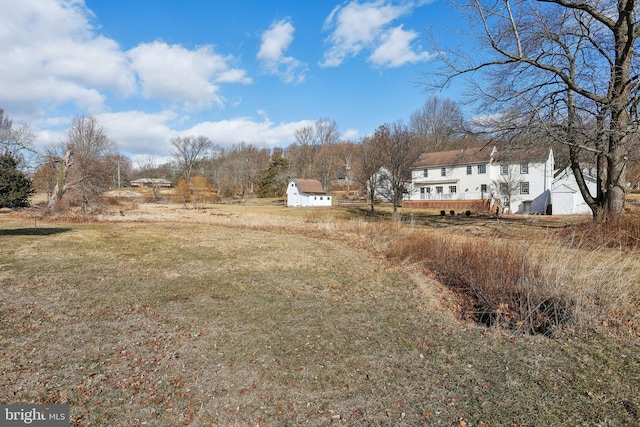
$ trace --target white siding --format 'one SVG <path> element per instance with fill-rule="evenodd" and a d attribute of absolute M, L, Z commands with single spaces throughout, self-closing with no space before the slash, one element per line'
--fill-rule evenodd
<path fill-rule="evenodd" d="M 554 215 L 570 214 L 592 214 L 591 210 L 580 193 L 575 177 L 569 168 L 560 173 L 553 182 L 552 198 L 553 212 Z M 596 180 L 586 174 L 585 181 L 592 196 L 596 194 L 597 188 Z"/>
<path fill-rule="evenodd" d="M 536 161 L 522 162 L 527 164 L 526 171 L 521 170 L 521 162 L 505 163 L 509 173 L 507 178 L 501 174 L 501 168 L 504 164 L 494 162 L 486 163 L 473 163 L 446 167 L 446 173 L 443 177 L 441 171 L 442 166 L 427 167 L 420 167 L 412 169 L 412 186 L 410 194 L 410 200 L 477 200 L 495 198 L 505 200 L 506 194 L 500 194 L 500 182 L 510 182 L 514 189 L 511 194 L 510 209 L 512 213 L 539 213 L 544 214 L 551 201 L 551 192 L 553 177 L 553 166 L 554 160 L 552 150 L 545 161 Z M 485 165 L 487 173 L 479 173 L 478 165 Z M 528 194 L 521 194 L 522 187 L 528 187 Z M 456 192 L 450 191 L 454 185 Z M 470 175 L 468 166 L 472 166 Z M 427 176 L 423 176 L 426 168 Z"/>
<path fill-rule="evenodd" d="M 332 196 L 325 194 L 319 195 L 300 193 L 294 180 L 290 182 L 287 188 L 287 206 L 292 207 L 301 207 L 324 206 L 332 206 Z"/>
<path fill-rule="evenodd" d="M 427 200 L 431 199 L 436 200 L 448 199 L 453 200 L 470 200 L 488 198 L 489 194 L 491 181 L 489 164 L 485 163 L 486 173 L 482 174 L 478 174 L 478 164 L 471 164 L 471 174 L 467 174 L 467 165 L 445 167 L 445 176 L 442 176 L 442 167 L 418 168 L 412 170 L 412 187 L 410 195 L 410 200 Z M 482 187 L 483 183 L 486 187 L 488 192 L 482 192 Z M 442 193 L 437 193 L 437 187 L 442 187 Z M 428 176 L 424 178 L 424 171 L 426 168 L 428 172 Z M 455 186 L 455 193 L 451 191 L 451 186 Z"/>

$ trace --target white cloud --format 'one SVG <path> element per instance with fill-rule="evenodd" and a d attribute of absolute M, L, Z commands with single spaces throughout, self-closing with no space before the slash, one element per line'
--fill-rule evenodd
<path fill-rule="evenodd" d="M 210 137 L 214 143 L 223 146 L 229 146 L 243 142 L 262 147 L 269 147 L 286 146 L 294 142 L 294 138 L 295 130 L 312 122 L 308 121 L 294 122 L 275 125 L 268 121 L 258 122 L 248 118 L 237 118 L 230 120 L 226 120 L 215 122 L 204 122 L 197 125 L 189 130 L 188 134 L 202 134 Z"/>
<path fill-rule="evenodd" d="M 172 129 L 172 125 L 177 116 L 173 111 L 163 111 L 159 113 L 146 113 L 139 111 L 124 111 L 115 113 L 105 113 L 97 116 L 107 135 L 116 141 L 120 150 L 130 155 L 142 155 L 146 154 L 163 156 L 168 154 L 169 148 L 169 141 L 172 137 L 176 136 L 178 132 Z"/>
<path fill-rule="evenodd" d="M 133 67 L 139 76 L 142 84 L 142 92 L 144 97 L 175 103 L 181 103 L 189 109 L 196 110 L 210 107 L 214 104 L 223 105 L 223 99 L 219 93 L 219 87 L 215 82 L 233 82 L 246 84 L 253 83 L 243 70 L 231 68 L 229 64 L 233 61 L 232 57 L 216 54 L 211 46 L 205 46 L 192 51 L 178 45 L 169 45 L 163 42 L 158 41 L 151 43 L 140 44 L 128 52 Z"/>
<path fill-rule="evenodd" d="M 326 67 L 337 67 L 347 58 L 356 56 L 364 50 L 373 50 L 370 61 L 377 65 L 396 67 L 408 63 L 424 60 L 429 53 L 417 53 L 412 50 L 410 44 L 417 34 L 412 31 L 404 31 L 401 26 L 391 30 L 387 28 L 392 22 L 404 15 L 411 13 L 414 8 L 423 5 L 424 1 L 414 3 L 406 2 L 401 5 L 395 5 L 387 0 L 378 0 L 371 2 L 360 3 L 354 0 L 343 6 L 336 7 L 326 19 L 324 25 L 324 29 L 332 32 L 324 41 L 330 45 L 328 49 L 324 54 L 320 65 Z M 394 53 L 391 49 L 399 46 L 402 50 Z"/>
<path fill-rule="evenodd" d="M 382 42 L 369 57 L 369 61 L 378 66 L 399 67 L 409 63 L 415 63 L 429 60 L 433 56 L 428 52 L 424 52 L 416 53 L 411 47 L 411 42 L 419 36 L 415 31 L 404 31 L 401 25 L 388 32 L 381 38 Z"/>
<path fill-rule="evenodd" d="M 0 17 L 0 51 L 4 53 L 0 65 L 0 98 L 2 106 L 16 120 L 33 122 L 52 113 L 58 115 L 74 110 L 82 114 L 98 114 L 108 111 L 111 98 L 117 97 L 121 100 L 143 95 L 147 99 L 167 102 L 193 110 L 223 105 L 220 85 L 230 83 L 252 84 L 245 70 L 234 66 L 235 58 L 217 54 L 210 45 L 191 50 L 178 46 L 157 42 L 140 45 L 125 53 L 114 39 L 100 35 L 92 23 L 95 17 L 82 0 L 21 0 L 3 2 Z"/>
<path fill-rule="evenodd" d="M 197 123 L 185 128 L 182 123 L 189 117 L 179 116 L 171 111 L 165 111 L 153 114 L 136 111 L 127 111 L 116 113 L 105 113 L 97 116 L 107 135 L 116 141 L 121 151 L 132 157 L 148 155 L 160 158 L 166 158 L 169 154 L 170 149 L 169 144 L 170 139 L 177 136 L 196 135 L 204 135 L 210 138 L 215 144 L 226 147 L 243 142 L 261 147 L 284 147 L 294 142 L 295 131 L 300 128 L 314 123 L 307 120 L 275 124 L 269 119 L 264 111 L 257 111 L 259 118 L 243 117 L 217 121 L 205 121 Z"/>
<path fill-rule="evenodd" d="M 100 91 L 111 90 L 126 96 L 136 90 L 135 76 L 128 66 L 128 61 L 116 42 L 94 34 L 94 30 L 90 22 L 91 14 L 81 1 L 67 0 L 22 0 L 4 2 L 0 16 L 0 49 L 3 53 L 3 59 L 0 64 L 0 79 L 3 83 L 0 93 L 4 109 L 16 111 L 16 115 L 29 114 L 42 114 L 45 106 L 72 103 L 89 112 L 98 112 L 104 110 L 104 98 Z"/>
<path fill-rule="evenodd" d="M 229 146 L 243 142 L 261 147 L 266 147 L 270 148 L 279 146 L 282 147 L 287 146 L 295 141 L 295 131 L 304 126 L 312 124 L 314 122 L 305 120 L 301 121 L 275 124 L 267 117 L 263 115 L 261 122 L 249 117 L 240 117 L 229 120 L 225 120 L 214 122 L 202 122 L 185 131 L 179 133 L 187 135 L 204 135 L 209 137 L 215 144 L 222 146 Z"/>
<path fill-rule="evenodd" d="M 280 77 L 286 83 L 300 83 L 305 80 L 306 65 L 294 58 L 284 54 L 291 44 L 293 40 L 293 36 L 295 29 L 292 23 L 287 19 L 283 19 L 272 24 L 271 27 L 262 34 L 262 42 L 257 57 L 260 62 L 263 72 Z"/>

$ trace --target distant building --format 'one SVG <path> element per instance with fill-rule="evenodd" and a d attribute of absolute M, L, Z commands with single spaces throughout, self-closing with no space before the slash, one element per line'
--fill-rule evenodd
<path fill-rule="evenodd" d="M 320 182 L 314 179 L 292 179 L 288 185 L 287 190 L 287 206 L 299 207 L 324 206 L 331 206 L 332 204 L 331 196 L 324 191 Z"/>
<path fill-rule="evenodd" d="M 153 187 L 168 188 L 172 185 L 171 181 L 165 179 L 157 178 L 142 178 L 135 180 L 131 181 L 130 184 L 133 187 Z"/>

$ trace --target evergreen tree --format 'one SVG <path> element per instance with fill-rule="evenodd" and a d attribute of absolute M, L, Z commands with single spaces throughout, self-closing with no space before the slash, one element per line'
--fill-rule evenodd
<path fill-rule="evenodd" d="M 0 154 L 0 208 L 7 207 L 12 209 L 26 207 L 30 206 L 29 197 L 33 192 L 31 180 L 17 168 L 18 163 L 10 153 Z"/>
<path fill-rule="evenodd" d="M 285 195 L 288 182 L 290 178 L 290 163 L 283 155 L 281 150 L 275 150 L 271 157 L 269 166 L 264 172 L 257 191 L 257 196 L 261 198 L 272 197 L 282 197 Z"/>

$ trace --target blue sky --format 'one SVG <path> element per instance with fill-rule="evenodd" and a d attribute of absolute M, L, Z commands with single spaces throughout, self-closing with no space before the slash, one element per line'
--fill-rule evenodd
<path fill-rule="evenodd" d="M 0 0 L 0 48 L 4 53 L 0 71 L 0 106 L 14 121 L 28 123 L 36 133 L 39 146 L 60 142 L 73 115 L 95 114 L 123 153 L 135 160 L 138 156 L 166 158 L 171 137 L 204 134 L 222 147 L 244 142 L 263 147 L 285 147 L 294 141 L 294 131 L 323 117 L 335 120 L 344 139 L 355 140 L 374 131 L 379 125 L 401 119 L 408 121 L 410 114 L 422 106 L 428 95 L 415 82 L 435 64 L 427 40 L 430 35 L 443 42 L 460 41 L 451 31 L 460 19 L 441 1 L 401 0 L 353 1 L 305 0 Z M 456 93 L 445 91 L 436 95 L 456 99 Z"/>

